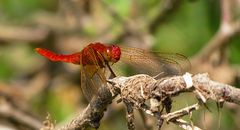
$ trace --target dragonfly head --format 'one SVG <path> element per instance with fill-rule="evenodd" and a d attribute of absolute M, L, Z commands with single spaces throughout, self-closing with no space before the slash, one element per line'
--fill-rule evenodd
<path fill-rule="evenodd" d="M 113 45 L 107 48 L 107 57 L 108 61 L 109 61 L 113 63 L 117 63 L 115 62 L 119 61 L 121 54 L 121 50 L 119 46 Z"/>

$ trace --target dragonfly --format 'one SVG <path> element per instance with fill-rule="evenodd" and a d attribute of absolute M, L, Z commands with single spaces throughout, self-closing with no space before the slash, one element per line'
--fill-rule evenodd
<path fill-rule="evenodd" d="M 112 68 L 115 63 L 122 62 L 135 67 L 138 70 L 145 72 L 147 72 L 152 75 L 156 75 L 160 74 L 171 75 L 179 74 L 183 72 L 190 67 L 190 63 L 188 59 L 183 55 L 175 53 L 152 52 L 141 49 L 116 45 L 110 45 L 98 42 L 94 42 L 96 43 L 91 43 L 84 48 L 79 52 L 71 54 L 58 54 L 49 50 L 42 48 L 36 48 L 35 51 L 41 55 L 52 61 L 57 62 L 65 62 L 80 65 L 81 79 L 80 86 L 83 94 L 89 102 L 96 94 L 99 88 L 107 83 L 107 79 L 111 77 L 117 77 Z"/>

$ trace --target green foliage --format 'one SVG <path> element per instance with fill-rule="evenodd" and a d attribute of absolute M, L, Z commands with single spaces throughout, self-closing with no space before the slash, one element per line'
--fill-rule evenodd
<path fill-rule="evenodd" d="M 239 64 L 240 62 L 240 43 L 239 45 L 240 38 L 238 37 L 235 38 L 231 40 L 232 44 L 231 43 L 229 49 L 231 50 L 229 51 L 230 55 L 230 62 L 235 64 Z"/>
<path fill-rule="evenodd" d="M 44 0 L 20 0 L 22 1 L 14 0 L 1 0 L 0 5 L 0 11 L 2 15 L 6 18 L 10 20 L 20 20 L 20 21 L 24 19 L 33 13 L 37 11 L 45 9 L 52 10 L 56 10 L 57 6 L 57 0 L 50 0 L 52 1 Z"/>
<path fill-rule="evenodd" d="M 54 119 L 58 120 L 56 121 L 61 121 L 65 119 L 66 119 L 66 117 L 70 115 L 71 113 L 72 115 L 73 109 L 68 103 L 64 102 L 61 101 L 60 95 L 57 95 L 53 93 L 49 93 L 47 98 L 46 107 L 45 109 L 49 111 L 48 112 L 52 115 L 53 115 Z M 62 107 L 59 107 L 60 106 Z"/>
<path fill-rule="evenodd" d="M 189 55 L 192 55 L 198 52 L 201 47 L 210 39 L 217 30 L 212 31 L 210 27 L 210 22 L 209 15 L 212 15 L 211 12 L 208 12 L 208 1 L 204 1 L 188 2 L 186 1 L 182 3 L 182 4 L 172 15 L 167 21 L 160 26 L 157 32 L 155 38 L 156 36 L 154 47 L 160 49 L 166 49 L 163 51 L 178 52 L 184 52 Z M 215 27 L 217 23 L 218 24 L 216 20 L 214 25 Z"/>
<path fill-rule="evenodd" d="M 0 71 L 0 81 L 3 80 L 7 80 L 11 78 L 13 73 L 14 73 L 14 71 L 12 67 L 11 66 L 11 65 L 8 60 L 7 57 L 3 56 L 0 55 L 0 66 L 1 64 Z"/>
<path fill-rule="evenodd" d="M 132 1 L 126 0 L 117 0 L 119 1 L 113 0 L 105 0 L 107 4 L 108 3 L 110 6 L 110 8 L 114 9 L 114 12 L 115 10 L 118 14 L 119 15 L 122 17 L 126 18 L 128 16 L 130 7 L 130 2 Z"/>

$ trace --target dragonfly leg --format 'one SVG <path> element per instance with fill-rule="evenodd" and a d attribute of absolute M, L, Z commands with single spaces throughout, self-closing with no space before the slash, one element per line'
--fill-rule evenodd
<path fill-rule="evenodd" d="M 102 63 L 105 63 L 113 76 L 116 77 L 116 75 L 113 71 L 109 64 L 109 63 L 104 57 L 101 53 L 97 52 L 99 56 L 100 60 L 101 58 Z"/>
<path fill-rule="evenodd" d="M 172 106 L 172 99 L 169 97 L 168 97 L 162 101 L 163 108 L 165 108 L 166 112 L 169 113 L 170 113 Z"/>
<path fill-rule="evenodd" d="M 161 72 L 156 75 L 152 77 L 155 79 L 161 78 L 164 74 L 164 72 Z"/>
<path fill-rule="evenodd" d="M 111 73 L 115 78 L 116 76 L 116 75 L 113 71 L 108 62 L 106 62 L 106 64 Z"/>

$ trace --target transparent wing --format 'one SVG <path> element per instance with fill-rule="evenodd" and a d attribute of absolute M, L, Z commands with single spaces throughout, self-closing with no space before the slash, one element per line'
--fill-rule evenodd
<path fill-rule="evenodd" d="M 81 59 L 85 58 L 89 58 L 87 59 L 90 60 L 95 64 L 89 65 L 84 65 L 84 67 L 81 63 L 81 89 L 83 94 L 89 102 L 90 102 L 93 97 L 97 94 L 99 88 L 106 84 L 107 83 L 106 80 L 109 76 L 110 75 L 108 69 L 106 68 L 100 68 L 99 64 L 97 60 L 96 56 L 100 56 L 101 55 L 96 55 L 90 48 L 88 57 L 82 57 Z"/>
<path fill-rule="evenodd" d="M 83 94 L 89 102 L 90 102 L 93 97 L 97 94 L 99 88 L 106 83 L 106 77 L 105 79 L 104 74 L 105 68 L 100 69 L 95 66 L 91 66 L 87 65 L 88 66 L 83 66 L 81 72 L 81 89 L 83 93 Z"/>
<path fill-rule="evenodd" d="M 135 48 L 121 47 L 122 57 L 121 55 L 121 60 L 126 63 L 136 68 L 137 72 L 141 73 L 145 73 L 154 76 L 160 74 L 163 76 L 172 75 L 182 74 L 184 72 L 190 69 L 191 67 L 191 65 L 188 59 L 183 55 L 177 53 L 173 53 L 153 52 L 149 52 L 141 49 Z"/>

